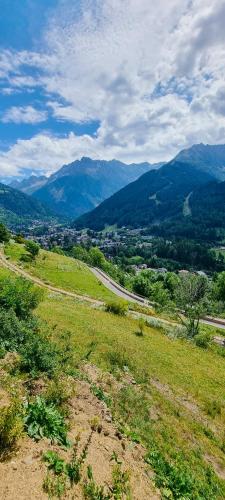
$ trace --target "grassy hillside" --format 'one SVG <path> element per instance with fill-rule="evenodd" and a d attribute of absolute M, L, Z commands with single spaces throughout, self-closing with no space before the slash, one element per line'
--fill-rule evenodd
<path fill-rule="evenodd" d="M 86 295 L 99 300 L 109 300 L 115 296 L 101 284 L 84 263 L 68 257 L 51 252 L 41 250 L 39 255 L 34 263 L 23 263 L 20 258 L 27 253 L 22 245 L 11 243 L 5 246 L 5 255 L 9 257 L 13 262 L 21 264 L 29 273 L 54 286 L 83 295 Z"/>
<path fill-rule="evenodd" d="M 106 402 L 119 432 L 119 438 L 113 436 L 115 447 L 118 438 L 124 446 L 122 456 L 126 448 L 138 454 L 137 441 L 144 445 L 145 464 L 144 469 L 147 475 L 154 471 L 154 479 L 161 492 L 162 498 L 189 500 L 213 500 L 225 498 L 225 357 L 211 349 L 202 349 L 187 341 L 168 337 L 162 329 L 145 326 L 144 336 L 137 335 L 139 328 L 138 321 L 130 317 L 120 317 L 93 306 L 82 304 L 75 299 L 46 292 L 34 315 L 46 321 L 50 328 L 51 338 L 65 358 L 65 353 L 72 354 L 73 362 L 69 366 L 69 374 L 79 386 L 79 379 L 88 381 L 91 389 L 99 400 Z M 41 252 L 36 264 L 26 264 L 29 271 L 46 281 L 50 281 L 56 286 L 104 299 L 109 292 L 100 286 L 86 266 L 73 260 L 53 253 Z M 11 244 L 6 247 L 6 254 L 13 260 L 18 262 L 24 250 L 22 246 Z M 74 426 L 79 415 L 80 397 L 70 405 L 70 411 L 75 411 L 70 425 Z M 95 459 L 98 449 L 92 448 L 90 459 Z M 150 495 L 143 495 L 143 500 L 148 500 L 154 497 Z M 104 463 L 104 450 L 98 459 Z M 75 430 L 83 432 L 82 423 Z M 90 418 L 96 416 L 91 409 Z M 135 484 L 135 471 L 131 479 Z M 40 387 L 43 382 L 40 378 L 38 383 Z M 91 378 L 97 373 L 95 379 Z"/>
<path fill-rule="evenodd" d="M 116 417 L 121 423 L 121 430 L 132 439 L 141 440 L 149 451 L 150 463 L 156 472 L 157 484 L 162 487 L 164 480 L 166 489 L 167 481 L 171 481 L 173 492 L 180 481 L 184 481 L 184 495 L 171 496 L 167 498 L 201 499 L 224 498 L 225 492 L 225 444 L 224 440 L 225 406 L 225 359 L 215 353 L 198 348 L 185 341 L 171 340 L 160 330 L 147 327 L 143 338 L 137 337 L 138 323 L 130 318 L 120 318 L 100 310 L 94 310 L 85 305 L 78 304 L 70 299 L 52 297 L 39 306 L 38 314 L 54 326 L 54 338 L 59 340 L 63 350 L 65 340 L 64 331 L 70 332 L 70 339 L 77 361 L 88 358 L 88 362 L 96 365 L 105 371 L 110 371 L 123 380 L 125 367 L 138 383 L 116 393 L 111 392 Z M 166 461 L 174 464 L 173 470 L 165 472 Z M 188 485 L 191 480 L 189 476 L 193 477 L 196 487 Z M 54 310 L 54 319 L 50 317 L 49 310 Z M 146 417 L 146 404 L 149 409 Z M 199 496 L 202 489 L 203 496 Z"/>

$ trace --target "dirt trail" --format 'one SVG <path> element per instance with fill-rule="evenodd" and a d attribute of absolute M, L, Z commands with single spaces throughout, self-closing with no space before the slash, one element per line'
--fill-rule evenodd
<path fill-rule="evenodd" d="M 38 278 L 33 276 L 23 269 L 22 269 L 8 260 L 7 260 L 5 256 L 0 251 L 0 265 L 29 280 L 39 286 L 47 289 L 56 293 L 62 294 L 67 296 L 81 300 L 83 300 L 96 305 L 101 305 L 105 304 L 101 301 L 94 299 L 91 298 L 85 295 L 80 295 L 73 292 L 70 292 L 60 288 L 55 287 L 46 283 Z"/>

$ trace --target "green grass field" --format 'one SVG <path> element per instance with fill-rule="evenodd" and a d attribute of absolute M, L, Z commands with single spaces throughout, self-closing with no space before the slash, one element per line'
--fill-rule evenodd
<path fill-rule="evenodd" d="M 185 470 L 192 468 L 197 481 L 205 481 L 211 467 L 222 475 L 225 470 L 224 439 L 225 409 L 225 359 L 213 352 L 201 349 L 185 341 L 168 339 L 160 330 L 146 327 L 144 337 L 138 337 L 134 334 L 138 329 L 138 322 L 128 317 L 119 317 L 101 310 L 94 309 L 64 297 L 51 297 L 40 304 L 37 313 L 54 327 L 54 337 L 62 347 L 66 336 L 70 334 L 70 338 L 77 361 L 84 359 L 86 354 L 92 352 L 88 361 L 105 370 L 113 370 L 112 360 L 121 367 L 121 363 L 128 366 L 139 382 L 139 390 L 143 392 L 136 409 L 134 393 L 130 394 L 130 408 L 126 415 L 127 423 L 132 431 L 139 435 L 149 450 L 156 442 L 162 455 L 178 463 L 182 462 Z M 152 418 L 147 421 L 142 414 L 145 399 L 150 402 Z M 224 496 L 213 496 L 205 490 L 204 496 L 185 496 L 181 498 L 224 498 Z M 124 412 L 124 400 L 120 401 L 122 395 L 117 394 L 115 400 L 119 407 L 120 414 Z M 225 482 L 218 478 L 219 487 L 225 496 Z M 54 311 L 53 319 L 50 311 Z"/>
<path fill-rule="evenodd" d="M 23 263 L 23 267 L 31 274 L 52 285 L 79 294 L 88 296 L 97 299 L 106 301 L 115 298 L 114 294 L 104 287 L 91 272 L 85 264 L 77 260 L 54 253 L 41 250 L 39 255 L 37 258 L 35 263 Z M 5 255 L 9 257 L 14 262 L 21 264 L 20 258 L 26 253 L 23 245 L 12 243 L 5 246 Z"/>

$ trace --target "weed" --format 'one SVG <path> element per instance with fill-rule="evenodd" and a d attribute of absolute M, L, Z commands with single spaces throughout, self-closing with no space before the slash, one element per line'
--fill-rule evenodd
<path fill-rule="evenodd" d="M 126 499 L 130 498 L 130 486 L 129 482 L 130 478 L 130 474 L 129 471 L 123 471 L 120 463 L 117 463 L 114 468 L 113 471 L 113 483 L 111 491 L 112 491 L 112 498 L 115 500 L 121 500 L 125 497 Z"/>
<path fill-rule="evenodd" d="M 160 488 L 162 493 L 162 498 L 169 498 L 178 500 L 183 499 L 188 499 L 193 500 L 202 498 L 211 500 L 220 497 L 219 487 L 214 483 L 214 475 L 210 467 L 206 467 L 204 474 L 204 481 L 195 478 L 191 472 L 190 468 L 182 455 L 177 453 L 174 457 L 173 461 L 169 461 L 165 459 L 157 447 L 150 452 L 149 452 L 145 461 L 151 465 L 156 474 L 155 480 L 156 486 Z"/>
<path fill-rule="evenodd" d="M 45 399 L 47 403 L 50 403 L 55 405 L 58 407 L 62 407 L 68 400 L 70 398 L 74 395 L 75 391 L 74 381 L 70 377 L 56 376 L 54 379 L 50 380 L 49 384 L 45 393 Z"/>
<path fill-rule="evenodd" d="M 81 470 L 85 460 L 87 456 L 89 446 L 90 446 L 92 436 L 92 432 L 91 432 L 85 445 L 82 450 L 80 455 L 78 457 L 78 447 L 79 443 L 81 437 L 77 436 L 73 450 L 73 454 L 71 462 L 67 465 L 67 474 L 70 480 L 71 484 L 75 483 L 76 484 L 80 481 L 81 477 Z"/>
<path fill-rule="evenodd" d="M 84 498 L 87 500 L 109 500 L 112 498 L 110 494 L 105 492 L 105 490 L 104 486 L 98 486 L 95 482 L 93 476 L 93 472 L 91 466 L 89 465 L 87 469 L 87 479 L 84 484 L 83 486 Z"/>
<path fill-rule="evenodd" d="M 87 456 L 88 450 L 92 436 L 92 432 L 88 438 L 86 443 L 83 448 L 79 456 L 78 455 L 78 449 L 80 438 L 78 434 L 74 445 L 72 457 L 71 461 L 67 462 L 63 459 L 55 452 L 50 450 L 43 455 L 43 459 L 47 465 L 48 469 L 47 475 L 44 481 L 43 486 L 44 491 L 48 493 L 49 496 L 56 496 L 60 498 L 70 486 L 70 489 L 74 484 L 78 484 L 81 479 L 81 475 L 82 467 Z"/>
<path fill-rule="evenodd" d="M 94 395 L 101 401 L 102 401 L 108 406 L 112 405 L 111 404 L 111 400 L 110 397 L 106 395 L 101 387 L 93 383 L 92 385 L 91 383 L 91 390 Z"/>
<path fill-rule="evenodd" d="M 53 471 L 55 473 L 54 474 L 58 475 L 63 473 L 66 472 L 66 465 L 65 460 L 62 459 L 56 452 L 49 450 L 43 455 L 43 459 L 48 465 L 48 469 Z"/>
<path fill-rule="evenodd" d="M 209 401 L 206 403 L 205 404 L 205 410 L 209 416 L 210 416 L 213 418 L 217 417 L 216 416 L 221 414 L 221 410 L 222 408 L 220 402 L 216 400 L 212 400 L 214 401 Z"/>
<path fill-rule="evenodd" d="M 44 437 L 49 438 L 53 443 L 57 443 L 61 444 L 65 446 L 69 446 L 69 442 L 67 438 L 67 427 L 63 417 L 57 409 L 53 404 L 47 404 L 45 400 L 41 397 L 37 396 L 34 402 L 26 403 L 25 407 L 26 411 L 26 415 L 24 420 L 25 428 L 29 436 L 35 440 L 39 440 Z"/>
<path fill-rule="evenodd" d="M 48 473 L 43 483 L 43 490 L 48 494 L 49 498 L 55 498 L 53 497 L 62 498 L 66 490 L 66 477 L 61 475 L 56 477 L 49 473 Z"/>
<path fill-rule="evenodd" d="M 96 484 L 93 476 L 93 472 L 90 464 L 87 469 L 87 479 L 84 483 L 83 490 L 85 499 L 90 500 L 121 500 L 130 499 L 130 485 L 129 483 L 130 475 L 129 471 L 122 471 L 122 462 L 118 460 L 118 456 L 114 453 L 111 460 L 115 460 L 116 464 L 113 469 L 112 476 L 112 486 L 108 486 L 107 489 L 103 486 L 100 486 Z"/>
<path fill-rule="evenodd" d="M 142 318 L 140 318 L 138 322 L 138 324 L 139 328 L 137 332 L 135 332 L 136 336 L 142 337 L 144 335 L 144 331 L 146 323 L 144 319 Z"/>
<path fill-rule="evenodd" d="M 96 432 L 101 433 L 102 429 L 102 424 L 99 417 L 97 416 L 95 416 L 91 418 L 89 422 L 92 430 Z"/>

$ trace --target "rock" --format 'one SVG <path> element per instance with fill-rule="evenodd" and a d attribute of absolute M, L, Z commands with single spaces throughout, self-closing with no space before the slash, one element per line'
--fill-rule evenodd
<path fill-rule="evenodd" d="M 33 462 L 33 457 L 31 456 L 29 456 L 25 458 L 22 462 L 26 465 L 31 465 Z"/>
<path fill-rule="evenodd" d="M 112 417 L 110 415 L 106 415 L 105 418 L 106 422 L 111 423 L 112 421 Z"/>

